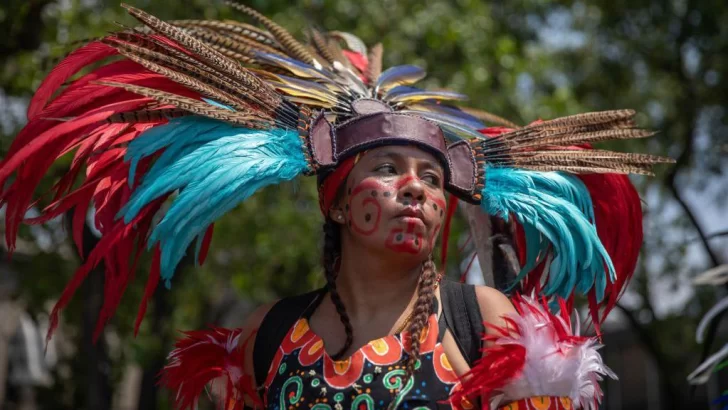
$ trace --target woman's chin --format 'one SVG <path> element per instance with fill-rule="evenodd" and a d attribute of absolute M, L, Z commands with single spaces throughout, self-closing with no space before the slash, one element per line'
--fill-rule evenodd
<path fill-rule="evenodd" d="M 392 259 L 393 264 L 402 266 L 402 265 L 413 268 L 420 265 L 429 259 L 430 255 L 430 249 L 421 249 L 414 247 L 407 247 L 403 246 L 394 248 L 386 247 L 383 251 L 387 256 L 387 257 Z"/>

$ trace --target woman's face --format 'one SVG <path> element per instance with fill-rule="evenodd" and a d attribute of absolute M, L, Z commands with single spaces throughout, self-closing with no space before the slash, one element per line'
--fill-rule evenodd
<path fill-rule="evenodd" d="M 397 146 L 385 146 L 368 151 L 360 159 L 347 178 L 344 194 L 335 211 L 343 213 L 344 218 L 338 220 L 346 225 L 349 234 L 357 242 L 367 247 L 423 260 L 431 254 L 443 221 L 446 206 L 444 190 L 444 172 L 439 162 L 430 154 L 415 147 Z"/>

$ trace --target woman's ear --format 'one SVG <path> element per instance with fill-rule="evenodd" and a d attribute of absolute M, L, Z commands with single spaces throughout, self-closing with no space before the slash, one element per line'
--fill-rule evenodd
<path fill-rule="evenodd" d="M 329 217 L 335 222 L 342 225 L 345 224 L 345 218 L 343 209 L 339 207 L 332 207 L 329 211 Z"/>

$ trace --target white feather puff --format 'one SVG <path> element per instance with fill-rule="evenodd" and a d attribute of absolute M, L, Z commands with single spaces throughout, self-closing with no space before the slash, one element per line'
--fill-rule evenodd
<path fill-rule="evenodd" d="M 524 368 L 518 377 L 501 390 L 500 401 L 505 403 L 535 396 L 570 397 L 575 407 L 591 410 L 597 410 L 603 394 L 598 383 L 606 376 L 617 379 L 616 375 L 604 364 L 600 355 L 597 351 L 601 346 L 595 338 L 580 337 L 578 324 L 572 332 L 570 319 L 548 313 L 547 309 L 535 300 L 524 296 L 513 301 L 522 315 L 510 315 L 510 335 L 498 338 L 495 343 L 500 345 L 513 344 L 524 346 L 526 352 Z"/>

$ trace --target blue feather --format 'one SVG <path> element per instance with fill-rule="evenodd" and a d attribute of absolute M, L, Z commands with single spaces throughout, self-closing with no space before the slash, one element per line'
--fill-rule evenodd
<path fill-rule="evenodd" d="M 551 258 L 543 291 L 546 296 L 557 295 L 567 298 L 575 291 L 584 294 L 595 288 L 598 302 L 603 299 L 607 279 L 615 281 L 615 272 L 611 259 L 599 239 L 594 222 L 593 206 L 586 186 L 577 178 L 571 175 L 555 172 L 538 172 L 502 167 L 487 166 L 481 206 L 487 213 L 507 219 L 512 215 L 523 225 L 526 239 L 526 262 L 516 279 L 516 283 L 522 280 L 535 266 L 546 258 Z"/>
<path fill-rule="evenodd" d="M 394 66 L 389 68 L 380 74 L 375 85 L 375 91 L 377 92 L 381 89 L 385 89 L 399 85 L 406 85 L 413 84 L 427 76 L 425 70 L 420 67 L 412 65 L 400 65 L 398 66 Z"/>
<path fill-rule="evenodd" d="M 263 131 L 237 127 L 218 121 L 200 117 L 182 117 L 148 131 L 130 143 L 127 158 L 135 162 L 164 148 L 162 153 L 134 191 L 129 201 L 117 214 L 128 223 L 149 203 L 171 192 L 179 192 L 160 222 L 154 227 L 148 241 L 149 249 L 159 242 L 161 247 L 161 276 L 168 287 L 175 268 L 191 243 L 197 238 L 195 253 L 199 254 L 201 242 L 207 227 L 225 213 L 229 211 L 263 187 L 292 179 L 304 172 L 308 167 L 297 131 L 293 130 L 274 129 Z"/>
<path fill-rule="evenodd" d="M 209 104 L 215 106 L 219 108 L 225 109 L 231 111 L 235 111 L 232 107 L 228 106 L 211 99 L 205 98 L 203 97 L 202 99 Z"/>

